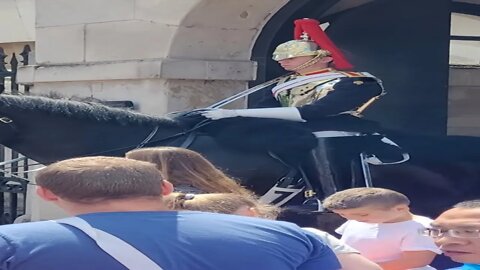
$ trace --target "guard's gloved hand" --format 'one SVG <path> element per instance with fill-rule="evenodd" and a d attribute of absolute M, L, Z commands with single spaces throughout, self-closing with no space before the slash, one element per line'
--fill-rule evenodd
<path fill-rule="evenodd" d="M 229 118 L 241 116 L 238 113 L 239 110 L 218 109 L 213 109 L 211 110 L 205 111 L 201 113 L 201 115 L 212 120 L 217 120 L 225 118 Z"/>
<path fill-rule="evenodd" d="M 277 108 L 272 108 L 250 109 L 227 110 L 225 109 L 214 109 L 201 112 L 201 115 L 212 120 L 216 120 L 225 118 L 240 117 L 249 117 L 264 118 L 281 119 L 300 122 L 306 122 L 302 118 L 298 109 L 294 107 L 281 107 Z"/>

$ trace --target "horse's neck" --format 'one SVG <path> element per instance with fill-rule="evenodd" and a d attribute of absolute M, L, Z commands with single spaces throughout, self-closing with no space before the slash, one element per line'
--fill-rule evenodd
<path fill-rule="evenodd" d="M 112 123 L 105 123 L 93 121 L 65 119 L 59 118 L 55 119 L 49 118 L 47 122 L 45 119 L 33 118 L 31 120 L 18 118 L 17 121 L 23 121 L 17 137 L 4 145 L 12 148 L 30 158 L 42 163 L 47 163 L 73 157 L 95 155 L 118 156 L 123 156 L 125 152 L 135 148 L 147 139 L 155 130 L 155 134 L 151 139 L 158 139 L 170 136 L 182 130 L 171 125 L 166 128 L 150 126 L 134 125 L 123 125 Z"/>

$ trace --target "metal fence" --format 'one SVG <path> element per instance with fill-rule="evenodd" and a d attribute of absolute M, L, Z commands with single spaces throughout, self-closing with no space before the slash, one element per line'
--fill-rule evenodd
<path fill-rule="evenodd" d="M 29 182 L 29 160 L 18 153 L 10 149 L 0 145 L 0 225 L 5 224 L 13 223 L 18 216 L 25 214 L 26 208 L 26 198 L 27 186 Z M 29 60 L 30 46 L 25 45 L 22 52 L 18 54 L 23 58 L 19 61 L 15 53 L 12 53 L 9 63 L 6 63 L 5 60 L 8 56 L 2 47 L 0 47 L 0 93 L 19 94 L 29 94 L 29 86 L 19 86 L 16 81 L 17 70 L 20 62 L 23 65 L 28 65 Z"/>
<path fill-rule="evenodd" d="M 28 176 L 29 160 L 26 158 L 21 156 L 16 152 L 2 146 L 0 150 L 0 225 L 13 223 L 18 216 L 25 214 L 26 210 L 26 196 L 29 174 Z"/>
<path fill-rule="evenodd" d="M 13 94 L 18 94 L 22 92 L 28 94 L 29 92 L 29 86 L 22 86 L 23 89 L 19 89 L 19 86 L 16 81 L 17 71 L 20 62 L 23 65 L 28 65 L 29 61 L 29 57 L 31 50 L 30 45 L 25 45 L 23 49 L 19 54 L 22 58 L 19 62 L 18 58 L 16 53 L 12 53 L 9 63 L 5 62 L 5 60 L 9 55 L 6 54 L 4 49 L 0 46 L 0 94 L 5 92 Z"/>

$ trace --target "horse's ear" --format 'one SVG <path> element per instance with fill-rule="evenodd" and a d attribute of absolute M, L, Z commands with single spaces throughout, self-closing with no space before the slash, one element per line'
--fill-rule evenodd
<path fill-rule="evenodd" d="M 51 201 L 56 201 L 58 200 L 58 196 L 53 193 L 53 192 L 48 189 L 43 187 L 37 186 L 36 192 L 39 197 L 46 201 L 53 202 Z"/>

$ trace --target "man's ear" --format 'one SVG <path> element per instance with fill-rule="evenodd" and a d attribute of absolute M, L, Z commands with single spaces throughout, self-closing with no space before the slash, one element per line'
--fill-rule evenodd
<path fill-rule="evenodd" d="M 172 183 L 166 180 L 163 180 L 162 183 L 162 196 L 164 196 L 168 195 L 173 192 L 174 188 Z"/>
<path fill-rule="evenodd" d="M 51 191 L 50 190 L 43 187 L 37 186 L 36 192 L 39 197 L 46 201 L 58 201 L 58 196 L 56 195 Z"/>

